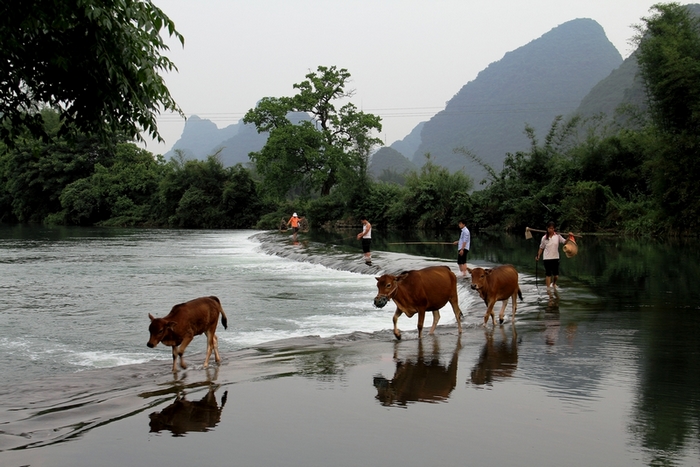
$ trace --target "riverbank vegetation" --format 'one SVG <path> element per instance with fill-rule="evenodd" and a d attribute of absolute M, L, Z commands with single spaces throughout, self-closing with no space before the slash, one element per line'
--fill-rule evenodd
<path fill-rule="evenodd" d="M 378 143 L 371 133 L 382 128 L 380 119 L 345 102 L 353 94 L 344 88 L 351 74 L 335 67 L 320 67 L 294 86 L 298 93 L 290 98 L 264 98 L 244 119 L 270 135 L 262 151 L 251 154 L 251 166 L 224 167 L 215 153 L 203 161 L 176 157 L 168 161 L 136 146 L 118 133 L 91 132 L 62 119 L 58 112 L 45 107 L 33 114 L 42 121 L 41 132 L 14 126 L 0 145 L 0 222 L 37 222 L 80 225 L 129 225 L 198 228 L 278 228 L 281 219 L 296 211 L 318 226 L 352 225 L 363 214 L 379 228 L 420 229 L 446 229 L 464 218 L 470 228 L 518 230 L 526 226 L 539 227 L 553 219 L 562 229 L 588 232 L 613 231 L 638 235 L 695 234 L 700 220 L 700 71 L 700 24 L 684 7 L 674 3 L 656 5 L 638 28 L 636 57 L 648 97 L 648 108 L 622 108 L 613 116 L 556 118 L 543 139 L 530 127 L 523 129 L 531 142 L 529 150 L 507 154 L 501 171 L 481 163 L 489 176 L 483 181 L 437 166 L 427 154 L 425 163 L 417 172 L 385 173 L 375 180 L 366 173 L 371 148 Z M 455 148 L 455 152 L 479 163 L 479 157 L 467 148 Z M 286 117 L 305 112 L 310 118 L 293 123 Z"/>

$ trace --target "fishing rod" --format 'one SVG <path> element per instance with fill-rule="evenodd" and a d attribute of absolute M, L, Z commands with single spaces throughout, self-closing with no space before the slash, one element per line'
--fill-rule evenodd
<path fill-rule="evenodd" d="M 454 245 L 454 243 L 448 242 L 395 242 L 391 243 L 387 243 L 387 245 Z"/>

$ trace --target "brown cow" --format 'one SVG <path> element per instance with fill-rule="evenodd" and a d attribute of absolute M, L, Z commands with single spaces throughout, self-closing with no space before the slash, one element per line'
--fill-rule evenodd
<path fill-rule="evenodd" d="M 517 302 L 516 295 L 523 299 L 522 295 L 518 282 L 518 273 L 512 265 L 504 265 L 491 269 L 486 269 L 480 268 L 468 269 L 471 275 L 471 288 L 478 291 L 487 306 L 487 308 L 484 318 L 484 325 L 486 325 L 490 315 L 495 326 L 495 317 L 493 311 L 496 301 L 502 301 L 503 305 L 499 315 L 499 323 L 503 325 L 504 319 L 504 314 L 508 299 L 512 297 L 512 319 L 514 320 L 517 307 Z"/>
<path fill-rule="evenodd" d="M 385 306 L 390 299 L 394 300 L 397 308 L 393 317 L 394 328 L 393 332 L 397 339 L 401 339 L 401 333 L 397 327 L 397 319 L 403 312 L 409 318 L 418 312 L 418 336 L 421 337 L 426 311 L 433 311 L 433 322 L 429 334 L 433 334 L 440 317 L 439 310 L 449 301 L 455 315 L 460 335 L 462 331 L 461 320 L 462 314 L 458 304 L 457 281 L 455 274 L 446 266 L 433 266 L 422 269 L 406 271 L 397 276 L 386 274 L 376 279 L 377 281 L 378 293 L 374 300 L 374 305 L 379 308 Z"/>
<path fill-rule="evenodd" d="M 165 345 L 172 346 L 173 365 L 172 371 L 177 372 L 176 363 L 179 354 L 180 364 L 183 369 L 187 367 L 182 356 L 186 348 L 196 335 L 205 334 L 207 338 L 207 350 L 204 365 L 206 369 L 213 349 L 215 355 L 215 359 L 218 364 L 221 360 L 218 350 L 218 340 L 215 334 L 220 314 L 223 327 L 227 329 L 227 318 L 218 298 L 214 296 L 202 297 L 174 306 L 168 315 L 162 318 L 156 318 L 149 314 L 151 322 L 149 328 L 150 336 L 147 346 L 153 349 L 160 341 Z"/>

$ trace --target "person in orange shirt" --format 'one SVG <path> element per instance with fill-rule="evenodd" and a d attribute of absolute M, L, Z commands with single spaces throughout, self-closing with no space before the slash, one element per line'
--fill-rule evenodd
<path fill-rule="evenodd" d="M 293 241 L 297 241 L 297 235 L 299 228 L 299 224 L 301 219 L 298 217 L 296 211 L 292 216 L 287 223 L 287 225 L 292 227 L 293 233 Z"/>

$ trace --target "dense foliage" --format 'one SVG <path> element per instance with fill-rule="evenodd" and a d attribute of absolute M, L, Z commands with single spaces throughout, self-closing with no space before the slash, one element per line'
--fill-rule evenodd
<path fill-rule="evenodd" d="M 12 144 L 0 144 L 0 222 L 47 222 L 86 225 L 145 225 L 194 228 L 276 228 L 295 211 L 315 225 L 355 225 L 363 214 L 378 228 L 439 229 L 453 228 L 463 218 L 471 229 L 505 229 L 540 228 L 552 219 L 563 231 L 620 231 L 642 235 L 696 233 L 700 219 L 700 87 L 700 27 L 695 16 L 678 4 L 657 5 L 639 28 L 637 58 L 649 101 L 643 109 L 620 109 L 621 114 L 610 116 L 556 118 L 542 140 L 530 126 L 524 130 L 531 143 L 529 150 L 507 154 L 502 170 L 496 171 L 468 149 L 455 147 L 454 154 L 479 165 L 487 175 L 486 185 L 476 190 L 471 176 L 441 167 L 429 156 L 421 169 L 372 178 L 367 169 L 367 157 L 376 140 L 370 133 L 381 126 L 377 117 L 360 112 L 350 103 L 336 110 L 334 101 L 352 95 L 344 89 L 350 73 L 343 69 L 321 67 L 294 87 L 300 91 L 294 97 L 264 98 L 245 118 L 270 135 L 267 145 L 252 156 L 254 167 L 224 167 L 217 153 L 202 161 L 177 157 L 168 162 L 116 137 L 107 143 L 97 133 L 61 130 L 65 124 L 56 111 L 46 109 L 41 112 L 43 138 L 38 138 L 24 126 L 14 128 Z M 310 117 L 290 121 L 293 112 Z"/>
<path fill-rule="evenodd" d="M 18 134 L 28 128 L 34 135 L 40 135 L 43 128 L 42 118 L 38 110 L 45 105 L 60 110 L 61 118 L 67 123 L 62 130 L 78 129 L 104 138 L 120 132 L 130 138 L 139 138 L 142 131 L 160 139 L 155 118 L 162 109 L 181 112 L 171 96 L 160 73 L 175 70 L 174 64 L 161 53 L 169 49 L 160 35 L 162 28 L 184 44 L 184 39 L 175 29 L 174 23 L 149 0 L 24 0 L 19 2 L 2 1 L 0 9 L 0 139 L 11 143 Z"/>
<path fill-rule="evenodd" d="M 472 195 L 475 215 L 474 223 L 481 226 L 501 226 L 507 229 L 517 229 L 532 226 L 539 229 L 551 219 L 567 229 L 587 232 L 613 230 L 646 234 L 651 227 L 645 215 L 650 214 L 651 192 L 648 168 L 646 164 L 648 135 L 646 131 L 633 131 L 621 128 L 611 129 L 598 128 L 599 119 L 583 120 L 576 117 L 565 122 L 556 118 L 542 145 L 529 127 L 526 132 L 531 141 L 531 150 L 507 155 L 503 169 L 499 174 L 490 169 L 490 186 Z"/>
<path fill-rule="evenodd" d="M 641 27 L 638 35 L 640 72 L 647 90 L 656 143 L 649 158 L 654 194 L 666 222 L 677 224 L 681 229 L 696 228 L 700 218 L 700 105 L 700 17 L 692 14 L 687 8 L 676 3 L 654 5 L 651 16 L 643 19 L 646 27 Z"/>
<path fill-rule="evenodd" d="M 0 222 L 40 222 L 79 225 L 131 225 L 201 228 L 251 228 L 263 212 L 251 173 L 240 165 L 225 168 L 215 154 L 204 161 L 175 159 L 168 162 L 131 143 L 109 142 L 74 131 L 68 136 L 58 134 L 58 113 L 45 110 L 43 131 L 49 135 L 49 140 L 33 138 L 27 134 L 10 146 L 0 145 Z"/>

